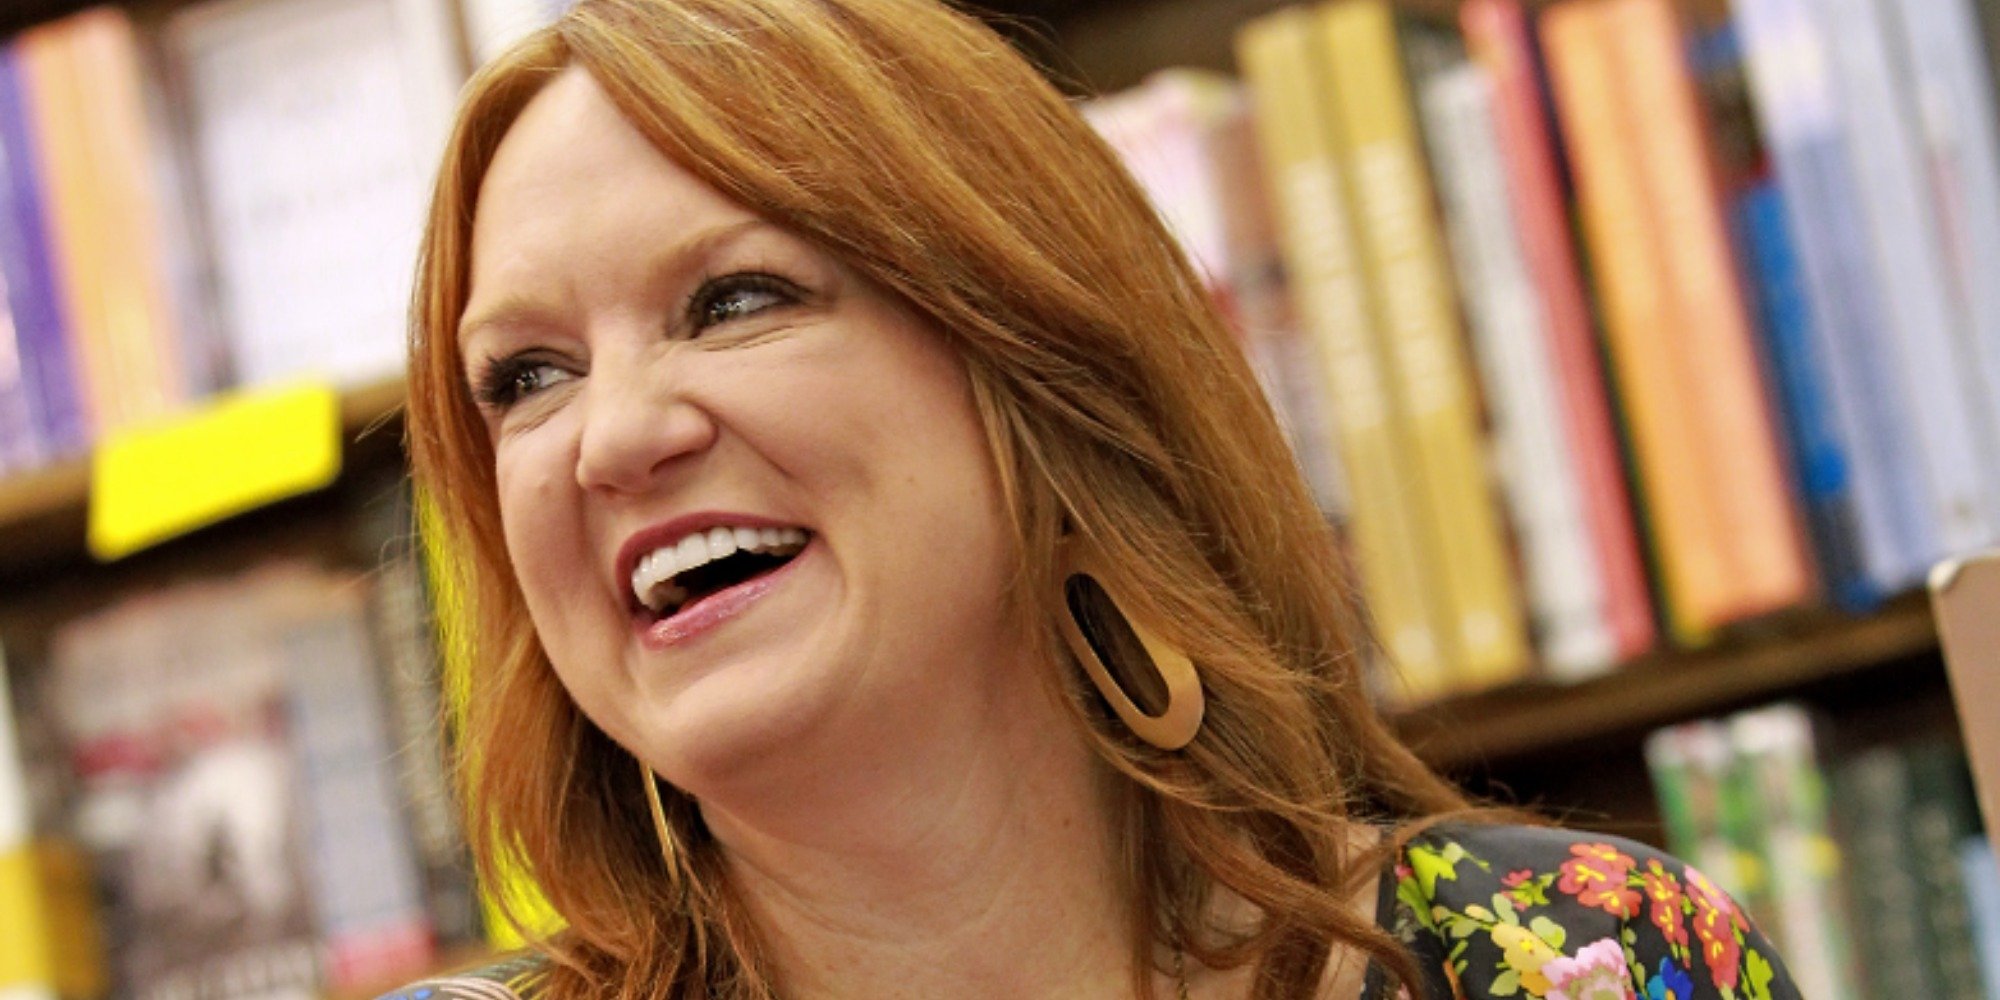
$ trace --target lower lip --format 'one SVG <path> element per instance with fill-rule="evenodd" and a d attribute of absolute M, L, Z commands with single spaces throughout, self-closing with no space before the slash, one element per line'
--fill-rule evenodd
<path fill-rule="evenodd" d="M 816 545 L 816 541 L 781 566 L 769 572 L 694 601 L 667 618 L 655 621 L 642 619 L 639 626 L 642 643 L 650 649 L 661 650 L 686 644 L 712 631 L 746 612 L 779 585 L 799 563 L 807 557 Z"/>

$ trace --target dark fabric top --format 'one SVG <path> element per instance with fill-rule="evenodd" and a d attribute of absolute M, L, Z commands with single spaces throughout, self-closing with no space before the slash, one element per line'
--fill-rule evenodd
<path fill-rule="evenodd" d="M 1389 996 L 1379 969 L 1371 969 L 1361 1000 L 1487 1000 L 1494 997 L 1551 1000 L 1801 1000 L 1774 950 L 1737 905 L 1699 872 L 1672 857 L 1629 840 L 1553 828 L 1448 824 L 1413 841 L 1382 876 L 1377 921 L 1411 948 L 1428 977 L 1422 997 Z M 427 980 L 386 996 L 381 1000 L 536 1000 L 546 962 L 530 954 L 454 976 Z"/>

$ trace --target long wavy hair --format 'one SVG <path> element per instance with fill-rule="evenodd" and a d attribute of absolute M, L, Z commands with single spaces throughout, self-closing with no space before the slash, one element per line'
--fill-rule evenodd
<path fill-rule="evenodd" d="M 1162 949 L 1176 949 L 1214 968 L 1255 966 L 1258 998 L 1310 996 L 1335 946 L 1359 948 L 1401 981 L 1420 982 L 1406 951 L 1348 904 L 1418 825 L 1468 803 L 1395 739 L 1371 706 L 1361 672 L 1371 646 L 1338 551 L 1229 328 L 1141 191 L 1063 97 L 989 28 L 933 0 L 586 0 L 479 72 L 467 87 L 434 196 L 416 290 L 407 429 L 444 593 L 454 598 L 459 646 L 471 670 L 462 717 L 460 787 L 480 873 L 524 872 L 567 924 L 541 945 L 555 958 L 546 983 L 552 997 L 770 998 L 783 988 L 691 801 L 665 788 L 677 856 L 669 863 L 655 837 L 634 759 L 582 715 L 560 684 L 532 627 L 502 539 L 490 441 L 463 379 L 455 331 L 468 294 L 469 243 L 480 183 L 504 134 L 533 95 L 566 67 L 584 68 L 652 146 L 721 193 L 819 244 L 929 318 L 964 361 L 1011 520 L 1018 583 L 1011 604 L 1098 757 L 1125 779 L 1114 810 L 1131 910 L 1131 974 L 1142 997 Z M 1209 707 L 1200 735 L 1185 750 L 1164 753 L 1134 739 L 1084 683 L 1053 626 L 1063 601 L 1055 580 L 1058 542 L 1071 535 L 1093 544 L 1127 607 L 1198 664 Z M 1225 893 L 1254 907 L 1254 925 L 1218 927 L 1212 917 Z M 1351 848 L 1353 823 L 1379 824 L 1393 833 L 1370 851 Z"/>

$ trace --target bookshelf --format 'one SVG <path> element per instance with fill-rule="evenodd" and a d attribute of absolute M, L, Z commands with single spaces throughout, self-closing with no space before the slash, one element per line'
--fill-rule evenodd
<path fill-rule="evenodd" d="M 1649 728 L 1804 694 L 1844 721 L 1880 710 L 1875 729 L 1951 730 L 1949 715 L 1939 713 L 1938 635 L 1926 603 L 1912 594 L 1866 616 L 1822 611 L 1789 612 L 1732 626 L 1701 648 L 1669 648 L 1624 664 L 1613 674 L 1577 683 L 1519 682 L 1392 713 L 1391 720 L 1425 759 L 1449 773 L 1518 800 L 1562 806 L 1588 803 L 1580 822 L 1659 841 L 1660 824 L 1639 759 L 1639 740 Z M 90 462 L 81 458 L 0 480 L 0 579 L 30 591 L 56 580 L 63 596 L 25 601 L 36 608 L 85 606 L 79 594 L 104 581 L 162 578 L 248 561 L 276 535 L 306 525 L 330 536 L 340 507 L 399 470 L 403 384 L 393 377 L 342 393 L 343 480 L 324 495 L 225 522 L 133 560 L 138 566 L 93 566 L 83 544 L 90 489 Z M 1169 65 L 1235 70 L 1232 37 L 1238 25 L 1289 4 L 1279 0 L 983 0 L 999 26 L 1068 87 L 1108 91 L 1135 84 L 1153 70 Z M 27 0 L 0 11 L 0 33 L 8 33 L 89 6 L 77 0 Z M 1429 17 L 1450 18 L 1456 0 L 1398 0 L 1400 9 Z M 187 2 L 134 4 L 149 17 Z M 450 955 L 453 965 L 475 963 L 482 955 L 475 951 Z"/>

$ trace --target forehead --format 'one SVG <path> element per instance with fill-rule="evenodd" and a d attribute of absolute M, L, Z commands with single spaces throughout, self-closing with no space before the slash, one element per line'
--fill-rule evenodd
<path fill-rule="evenodd" d="M 481 284 L 515 286 L 550 271 L 593 266 L 697 237 L 700 233 L 755 217 L 654 148 L 622 115 L 589 73 L 574 67 L 562 72 L 527 104 L 503 138 L 480 184 L 472 227 L 471 266 L 476 299 Z"/>

